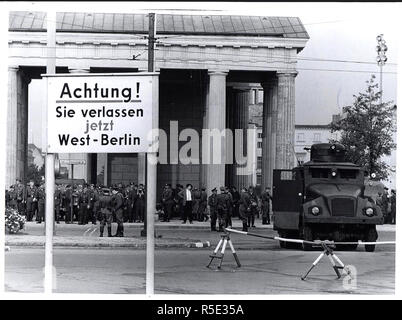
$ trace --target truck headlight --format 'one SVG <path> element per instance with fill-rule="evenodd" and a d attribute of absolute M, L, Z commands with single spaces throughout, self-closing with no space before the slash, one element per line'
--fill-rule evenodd
<path fill-rule="evenodd" d="M 374 214 L 374 209 L 370 207 L 365 209 L 364 210 L 364 214 L 369 217 L 372 217 Z"/>
<path fill-rule="evenodd" d="M 311 208 L 311 213 L 316 216 L 317 215 L 321 212 L 320 211 L 319 207 L 315 206 Z"/>

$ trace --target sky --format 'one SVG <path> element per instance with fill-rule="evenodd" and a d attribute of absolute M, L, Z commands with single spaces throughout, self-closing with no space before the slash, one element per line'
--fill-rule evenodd
<path fill-rule="evenodd" d="M 383 83 L 384 101 L 393 100 L 396 104 L 397 92 L 397 54 L 399 22 L 400 4 L 394 3 L 232 3 L 229 11 L 227 3 L 151 3 L 136 3 L 135 8 L 136 12 L 149 12 L 150 10 L 161 13 L 179 12 L 183 14 L 218 14 L 282 16 L 296 16 L 300 18 L 310 36 L 306 46 L 299 54 L 298 68 L 300 72 L 296 78 L 296 124 L 326 124 L 330 122 L 333 114 L 339 113 L 342 107 L 352 103 L 354 95 L 364 90 L 369 77 L 374 71 L 379 81 L 379 68 L 376 64 L 376 36 L 383 33 L 388 47 L 388 60 L 383 70 Z M 30 107 L 37 112 L 31 112 L 30 123 L 30 143 L 32 139 L 37 145 L 41 145 L 41 132 L 42 128 L 40 107 L 43 103 L 42 96 L 37 94 L 43 89 L 38 81 L 32 81 L 30 87 Z M 114 12 L 133 12 L 133 3 L 109 3 L 103 2 L 96 5 L 85 3 L 58 3 L 57 11 Z M 40 4 L 15 6 L 17 10 L 44 10 L 52 4 Z M 317 61 L 317 59 L 356 61 L 361 63 Z M 304 69 L 324 69 L 323 71 Z"/>

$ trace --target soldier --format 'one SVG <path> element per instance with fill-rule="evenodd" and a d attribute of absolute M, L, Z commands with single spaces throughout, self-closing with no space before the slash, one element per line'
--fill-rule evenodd
<path fill-rule="evenodd" d="M 193 199 L 192 211 L 192 215 L 196 220 L 201 221 L 202 221 L 200 216 L 199 215 L 199 209 L 201 198 L 201 193 L 198 188 L 195 187 L 192 193 Z"/>
<path fill-rule="evenodd" d="M 24 187 L 22 184 L 20 179 L 16 179 L 15 191 L 16 195 L 17 209 L 19 214 L 24 214 Z"/>
<path fill-rule="evenodd" d="M 390 216 L 391 216 L 390 220 L 391 224 L 396 224 L 396 190 L 392 189 L 391 192 L 390 202 L 391 206 L 391 211 Z"/>
<path fill-rule="evenodd" d="M 15 189 L 14 185 L 12 185 L 10 186 L 9 197 L 9 204 L 11 208 L 17 210 L 17 198 Z"/>
<path fill-rule="evenodd" d="M 58 225 L 60 222 L 60 216 L 61 198 L 62 196 L 61 191 L 61 187 L 57 185 L 55 189 L 54 196 L 54 202 L 55 216 L 55 220 Z"/>
<path fill-rule="evenodd" d="M 27 188 L 26 193 L 26 201 L 27 217 L 27 221 L 32 221 L 34 215 L 37 215 L 38 205 L 37 192 L 37 188 L 35 185 L 33 180 L 30 180 L 29 185 Z"/>
<path fill-rule="evenodd" d="M 72 193 L 72 218 L 73 222 L 74 220 L 79 221 L 79 217 L 80 199 L 80 186 L 73 186 Z"/>
<path fill-rule="evenodd" d="M 269 225 L 270 223 L 270 201 L 272 201 L 272 197 L 270 193 L 270 187 L 266 187 L 265 191 L 263 192 L 261 196 L 262 204 L 262 224 L 265 225 Z"/>
<path fill-rule="evenodd" d="M 228 217 L 230 202 L 230 198 L 227 193 L 225 187 L 220 187 L 220 194 L 217 195 L 217 204 L 218 216 L 219 232 L 223 232 L 224 231 L 223 227 L 224 228 L 228 227 Z"/>
<path fill-rule="evenodd" d="M 215 188 L 211 189 L 212 193 L 209 197 L 208 199 L 208 203 L 210 212 L 211 224 L 211 231 L 217 231 L 216 227 L 217 215 L 217 189 Z"/>
<path fill-rule="evenodd" d="M 86 186 L 84 186 L 84 188 L 81 193 L 80 191 L 79 194 L 79 219 L 78 223 L 79 225 L 83 225 L 88 223 L 88 212 L 90 199 L 90 195 L 88 190 Z"/>
<path fill-rule="evenodd" d="M 251 204 L 249 193 L 247 192 L 246 188 L 242 188 L 241 190 L 239 204 L 239 215 L 242 222 L 243 227 L 243 231 L 247 232 L 248 230 L 248 220 L 249 208 Z"/>
<path fill-rule="evenodd" d="M 170 217 L 171 219 L 174 204 L 173 191 L 170 184 L 166 184 L 164 190 L 162 194 L 162 203 L 164 214 L 163 222 L 170 222 Z"/>
<path fill-rule="evenodd" d="M 135 214 L 138 220 L 138 222 L 144 222 L 145 210 L 146 205 L 145 202 L 145 194 L 143 185 L 141 184 L 138 189 L 135 204 Z"/>
<path fill-rule="evenodd" d="M 237 190 L 235 186 L 234 185 L 231 189 L 231 193 L 233 201 L 233 217 L 239 217 L 239 206 L 240 194 Z"/>
<path fill-rule="evenodd" d="M 113 218 L 112 209 L 112 197 L 110 193 L 110 190 L 106 188 L 102 188 L 101 194 L 99 198 L 100 216 L 100 237 L 103 237 L 104 230 L 105 224 L 107 225 L 108 237 L 112 237 L 111 225 L 112 223 Z"/>
<path fill-rule="evenodd" d="M 384 217 L 384 223 L 390 223 L 390 216 L 388 213 L 389 202 L 388 195 L 388 188 L 386 187 L 384 187 L 384 191 L 381 198 L 380 202 L 380 206 Z"/>
<path fill-rule="evenodd" d="M 128 202 L 129 218 L 129 222 L 136 222 L 137 220 L 135 209 L 135 204 L 137 197 L 138 186 L 136 185 L 132 185 L 128 193 Z"/>
<path fill-rule="evenodd" d="M 208 216 L 206 212 L 208 198 L 205 187 L 202 187 L 201 190 L 201 195 L 199 209 L 199 216 L 201 217 L 201 221 L 208 221 Z"/>
<path fill-rule="evenodd" d="M 45 211 L 46 195 L 45 190 L 43 182 L 38 189 L 38 194 L 37 192 L 38 200 L 38 212 L 36 220 L 37 224 L 41 224 L 42 221 L 44 221 L 45 215 Z"/>
<path fill-rule="evenodd" d="M 124 237 L 124 228 L 123 219 L 124 219 L 123 215 L 124 197 L 122 193 L 120 188 L 114 188 L 112 192 L 113 196 L 112 197 L 112 208 L 116 216 L 117 228 L 116 233 L 113 237 Z"/>
<path fill-rule="evenodd" d="M 175 211 L 180 217 L 182 219 L 184 219 L 184 214 L 182 205 L 183 203 L 181 198 L 179 195 L 182 190 L 183 190 L 183 186 L 179 184 L 176 184 L 176 187 L 174 193 Z"/>
<path fill-rule="evenodd" d="M 66 187 L 63 198 L 64 205 L 65 211 L 65 222 L 66 224 L 70 224 L 72 219 L 72 210 L 71 206 L 72 196 L 72 189 L 70 185 L 66 185 Z"/>
<path fill-rule="evenodd" d="M 248 227 L 256 228 L 255 227 L 255 215 L 257 214 L 258 204 L 258 198 L 254 191 L 254 189 L 251 185 L 249 188 L 249 195 L 251 203 L 250 207 L 249 208 L 248 223 Z"/>
<path fill-rule="evenodd" d="M 229 204 L 227 218 L 226 218 L 227 220 L 225 224 L 228 226 L 232 227 L 232 223 L 233 207 L 233 199 L 232 195 L 229 191 L 229 188 L 227 187 L 225 187 L 225 191 L 229 199 Z"/>

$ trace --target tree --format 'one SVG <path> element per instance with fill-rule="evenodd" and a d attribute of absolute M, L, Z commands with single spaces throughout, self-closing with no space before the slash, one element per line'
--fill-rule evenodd
<path fill-rule="evenodd" d="M 341 120 L 331 123 L 331 132 L 340 131 L 341 133 L 339 141 L 332 141 L 342 143 L 346 148 L 346 154 L 347 160 L 363 167 L 370 173 L 375 173 L 378 179 L 386 179 L 388 175 L 389 166 L 380 158 L 386 155 L 390 155 L 392 150 L 395 149 L 396 145 L 393 140 L 393 134 L 396 130 L 396 105 L 391 102 L 380 103 L 381 93 L 375 80 L 375 76 L 372 74 L 370 80 L 366 81 L 367 85 L 365 92 L 354 96 L 354 101 L 352 105 L 343 108 L 344 114 Z"/>
<path fill-rule="evenodd" d="M 45 165 L 44 165 L 40 168 L 38 168 L 38 166 L 34 164 L 30 164 L 27 169 L 27 181 L 33 180 L 35 184 L 40 184 L 42 181 L 42 176 L 45 176 Z"/>

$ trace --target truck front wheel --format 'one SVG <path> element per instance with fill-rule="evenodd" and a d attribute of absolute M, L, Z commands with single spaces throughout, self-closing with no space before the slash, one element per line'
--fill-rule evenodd
<path fill-rule="evenodd" d="M 365 239 L 363 239 L 367 242 L 376 242 L 378 235 L 375 226 L 374 226 L 372 227 L 371 227 L 367 230 Z M 375 250 L 375 244 L 366 244 L 365 247 L 366 252 L 374 252 Z"/>

